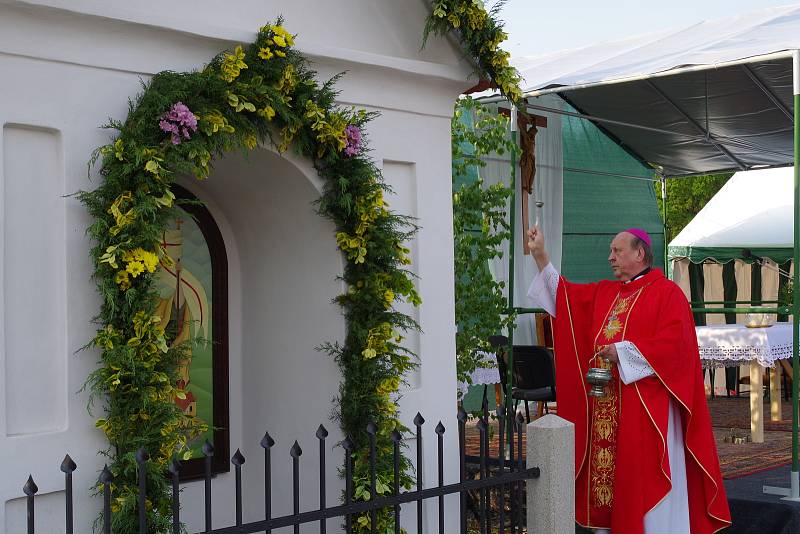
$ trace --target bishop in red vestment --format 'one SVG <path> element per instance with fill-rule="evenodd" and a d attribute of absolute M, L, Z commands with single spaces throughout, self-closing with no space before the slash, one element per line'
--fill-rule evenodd
<path fill-rule="evenodd" d="M 560 277 L 549 261 L 538 227 L 529 231 L 529 245 L 540 270 L 528 294 L 555 316 L 554 327 L 558 415 L 575 424 L 576 519 L 579 524 L 599 531 L 610 529 L 613 534 L 713 533 L 730 525 L 730 517 L 708 411 L 691 309 L 681 289 L 652 267 L 651 238 L 642 230 L 632 228 L 617 235 L 611 245 L 610 264 L 617 280 L 589 284 L 573 284 Z M 611 368 L 613 378 L 605 389 L 605 397 L 591 397 L 585 375 L 590 367 Z"/>

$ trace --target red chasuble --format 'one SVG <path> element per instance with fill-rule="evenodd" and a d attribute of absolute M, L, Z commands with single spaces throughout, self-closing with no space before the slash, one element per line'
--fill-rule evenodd
<path fill-rule="evenodd" d="M 694 324 L 687 300 L 678 286 L 665 278 L 662 272 L 655 269 L 637 280 L 626 284 L 616 281 L 604 281 L 594 284 L 572 284 L 561 278 L 557 290 L 555 332 L 556 379 L 559 415 L 575 424 L 576 521 L 587 528 L 610 528 L 612 533 L 635 534 L 644 532 L 644 515 L 661 502 L 671 488 L 671 478 L 666 441 L 670 398 L 679 406 L 684 437 L 691 534 L 714 533 L 730 524 L 730 514 L 724 489 L 706 401 Z M 603 346 L 625 340 L 634 343 L 656 374 L 626 385 L 620 380 L 615 364 L 607 364 L 593 355 Z M 591 397 L 585 376 L 589 367 L 611 367 L 613 378 L 607 387 L 605 398 Z"/>

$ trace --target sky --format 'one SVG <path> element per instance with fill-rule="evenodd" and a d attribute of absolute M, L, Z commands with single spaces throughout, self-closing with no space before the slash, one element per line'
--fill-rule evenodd
<path fill-rule="evenodd" d="M 500 19 L 504 21 L 510 39 L 502 46 L 514 56 L 536 55 L 584 46 L 674 28 L 686 27 L 704 20 L 723 18 L 730 15 L 746 13 L 755 10 L 798 3 L 789 0 L 557 0 L 508 0 L 499 13 Z M 493 5 L 493 0 L 484 0 L 488 8 Z"/>

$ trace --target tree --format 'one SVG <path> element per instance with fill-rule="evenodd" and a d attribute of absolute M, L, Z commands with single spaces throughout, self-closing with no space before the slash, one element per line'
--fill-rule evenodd
<path fill-rule="evenodd" d="M 667 243 L 673 240 L 676 235 L 692 220 L 707 203 L 721 188 L 733 174 L 731 173 L 721 173 L 667 180 Z M 654 185 L 660 213 L 663 219 L 663 202 L 661 184 L 657 182 Z"/>
<path fill-rule="evenodd" d="M 507 301 L 504 294 L 505 282 L 494 280 L 489 269 L 489 262 L 502 256 L 501 243 L 511 237 L 507 213 L 511 189 L 500 183 L 487 187 L 480 178 L 478 171 L 487 164 L 481 158 L 490 154 L 518 153 L 518 148 L 508 135 L 508 119 L 488 110 L 470 98 L 465 98 L 456 103 L 452 126 L 452 158 L 455 290 L 455 316 L 457 325 L 456 346 L 457 375 L 459 380 L 469 382 L 470 373 L 483 364 L 478 350 L 489 350 L 488 339 L 490 335 L 498 334 L 514 322 L 513 314 L 507 315 Z"/>

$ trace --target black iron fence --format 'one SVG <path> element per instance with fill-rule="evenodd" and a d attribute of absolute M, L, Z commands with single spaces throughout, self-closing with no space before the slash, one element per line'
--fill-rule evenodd
<path fill-rule="evenodd" d="M 264 519 L 243 524 L 242 469 L 245 459 L 238 449 L 231 459 L 235 473 L 235 525 L 221 528 L 212 528 L 212 487 L 211 464 L 214 451 L 209 442 L 204 445 L 205 463 L 204 490 L 205 533 L 218 534 L 270 533 L 272 529 L 292 526 L 297 534 L 301 525 L 319 522 L 319 533 L 326 533 L 326 519 L 342 518 L 346 532 L 352 532 L 353 516 L 366 512 L 370 514 L 370 532 L 376 533 L 376 511 L 388 508 L 394 511 L 394 533 L 401 533 L 401 504 L 416 503 L 418 534 L 423 534 L 422 501 L 438 499 L 438 533 L 453 532 L 453 525 L 445 525 L 444 496 L 456 494 L 460 496 L 459 532 L 522 534 L 525 522 L 523 509 L 524 481 L 540 476 L 538 467 L 526 468 L 523 462 L 522 448 L 523 418 L 519 415 L 509 421 L 501 409 L 491 416 L 497 420 L 498 451 L 508 451 L 508 458 L 502 453 L 492 458 L 490 454 L 490 418 L 486 408 L 476 424 L 480 443 L 479 456 L 466 455 L 468 415 L 461 408 L 458 413 L 459 459 L 460 478 L 458 483 L 444 485 L 444 425 L 439 421 L 434 430 L 438 444 L 437 483 L 423 489 L 422 472 L 422 447 L 424 418 L 418 413 L 414 420 L 415 432 L 411 437 L 416 443 L 416 490 L 400 492 L 400 459 L 402 436 L 397 430 L 393 434 L 394 474 L 392 494 L 365 501 L 353 501 L 353 442 L 349 437 L 343 441 L 345 490 L 343 504 L 327 507 L 325 500 L 325 472 L 327 431 L 321 424 L 316 433 L 319 447 L 319 506 L 316 510 L 300 512 L 299 484 L 300 459 L 303 452 L 296 440 L 291 448 L 293 513 L 272 518 L 272 493 L 271 458 L 275 442 L 267 432 L 261 442 L 265 458 L 264 484 L 265 490 Z M 73 498 L 73 474 L 78 467 L 68 454 L 60 466 L 65 475 L 65 533 L 74 533 Z M 146 534 L 148 530 L 146 512 L 146 481 L 148 454 L 144 449 L 137 452 L 139 491 L 138 499 L 139 533 Z M 112 474 L 106 466 L 98 477 L 103 496 L 103 534 L 111 534 L 111 496 Z M 172 483 L 173 517 L 172 534 L 181 534 L 179 473 L 181 465 L 173 460 L 168 470 Z M 27 533 L 35 534 L 35 507 L 37 486 L 30 475 L 22 490 L 27 497 Z M 370 495 L 376 495 L 376 426 L 370 423 L 366 430 L 370 445 Z M 506 447 L 506 434 L 512 438 Z"/>

